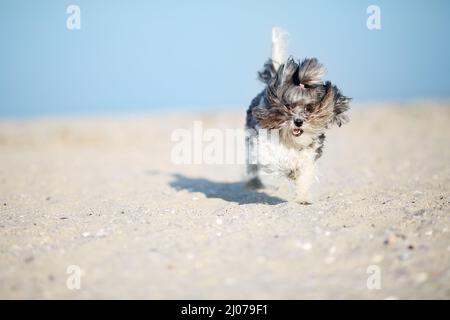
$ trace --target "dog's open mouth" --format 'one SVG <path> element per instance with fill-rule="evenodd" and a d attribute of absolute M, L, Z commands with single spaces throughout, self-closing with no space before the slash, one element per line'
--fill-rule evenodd
<path fill-rule="evenodd" d="M 292 132 L 294 136 L 299 136 L 303 133 L 303 129 L 299 128 L 296 128 L 292 129 Z"/>

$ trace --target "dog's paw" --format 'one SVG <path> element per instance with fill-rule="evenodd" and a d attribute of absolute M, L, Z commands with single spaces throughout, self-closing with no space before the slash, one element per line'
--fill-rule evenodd
<path fill-rule="evenodd" d="M 302 205 L 311 205 L 313 202 L 310 194 L 300 194 L 295 197 L 295 202 Z"/>
<path fill-rule="evenodd" d="M 255 177 L 247 181 L 245 185 L 247 189 L 255 190 L 264 188 L 264 186 L 260 179 L 257 177 Z"/>

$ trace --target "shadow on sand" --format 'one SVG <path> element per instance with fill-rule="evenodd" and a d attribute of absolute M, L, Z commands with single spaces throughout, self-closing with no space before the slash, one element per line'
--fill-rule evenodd
<path fill-rule="evenodd" d="M 239 182 L 216 182 L 201 178 L 192 178 L 179 174 L 174 174 L 174 180 L 170 182 L 170 186 L 178 190 L 187 190 L 191 192 L 199 192 L 204 194 L 208 198 L 219 198 L 226 201 L 235 202 L 239 204 L 264 203 L 274 205 L 286 202 L 286 201 L 280 198 L 268 195 L 266 193 L 253 191 L 246 189 L 243 183 Z"/>

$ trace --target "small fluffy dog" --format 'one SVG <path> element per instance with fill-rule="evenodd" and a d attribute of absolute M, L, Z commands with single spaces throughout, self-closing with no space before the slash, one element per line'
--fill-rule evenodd
<path fill-rule="evenodd" d="M 263 187 L 258 172 L 273 173 L 286 177 L 296 184 L 296 201 L 302 204 L 309 204 L 312 202 L 309 190 L 315 176 L 315 161 L 321 157 L 325 138 L 325 130 L 334 124 L 340 126 L 349 120 L 345 113 L 349 108 L 350 98 L 344 96 L 336 86 L 329 82 L 324 83 L 322 79 L 325 74 L 325 68 L 314 58 L 297 61 L 290 57 L 286 59 L 287 33 L 279 28 L 272 28 L 272 57 L 264 65 L 263 70 L 259 72 L 259 79 L 266 84 L 265 89 L 253 99 L 247 111 L 246 123 L 247 171 L 247 186 L 255 189 Z"/>

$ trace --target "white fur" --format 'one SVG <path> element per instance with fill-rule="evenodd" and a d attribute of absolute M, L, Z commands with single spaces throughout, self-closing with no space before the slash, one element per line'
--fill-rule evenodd
<path fill-rule="evenodd" d="M 312 199 L 309 191 L 315 177 L 315 151 L 311 148 L 305 148 L 300 150 L 293 146 L 287 145 L 271 138 L 264 134 L 260 134 L 254 137 L 253 145 L 255 148 L 256 157 L 261 173 L 293 178 L 296 188 L 296 201 L 302 203 L 311 203 Z"/>
<path fill-rule="evenodd" d="M 311 193 L 310 192 L 311 186 L 315 178 L 315 152 L 312 148 L 308 148 L 298 152 L 299 160 L 301 164 L 301 169 L 295 181 L 296 183 L 296 201 L 300 203 L 312 203 Z"/>

